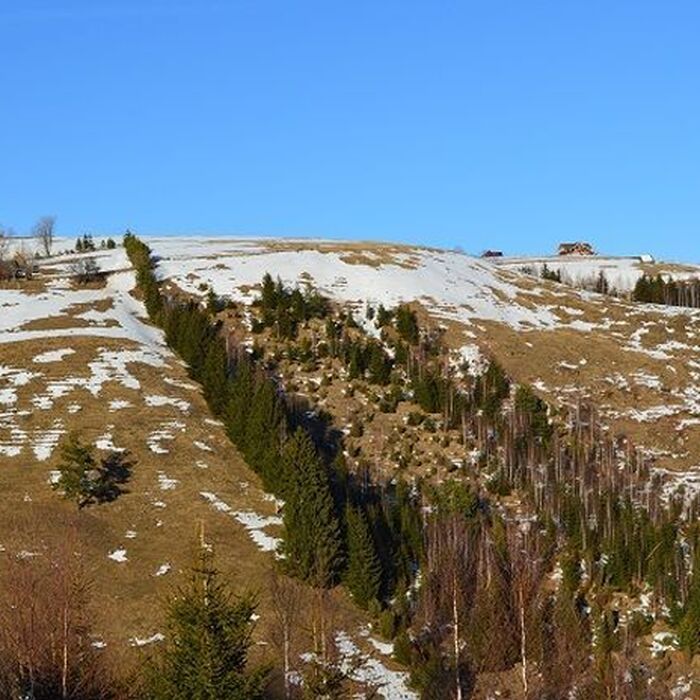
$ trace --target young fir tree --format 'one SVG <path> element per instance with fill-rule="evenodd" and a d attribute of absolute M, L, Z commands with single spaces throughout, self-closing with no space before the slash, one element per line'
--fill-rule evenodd
<path fill-rule="evenodd" d="M 164 648 L 151 669 L 148 697 L 158 700 L 254 700 L 262 698 L 269 670 L 264 667 L 248 668 L 248 653 L 252 642 L 253 616 L 256 606 L 251 596 L 233 596 L 214 567 L 210 552 L 202 546 L 187 586 L 179 591 L 170 603 L 168 613 L 168 632 Z"/>
<path fill-rule="evenodd" d="M 696 552 L 694 557 L 692 578 L 682 618 L 678 630 L 679 645 L 685 651 L 689 658 L 700 652 L 700 548 L 696 543 Z"/>
<path fill-rule="evenodd" d="M 75 433 L 71 433 L 61 446 L 60 451 L 61 461 L 58 466 L 59 478 L 53 485 L 54 489 L 60 489 L 66 498 L 75 501 L 80 509 L 88 504 L 92 497 L 93 483 L 98 475 L 98 466 L 90 446 L 83 445 Z"/>
<path fill-rule="evenodd" d="M 331 585 L 336 579 L 342 565 L 343 552 L 340 528 L 327 474 L 307 433 L 300 427 L 287 442 L 283 451 L 282 462 L 283 482 L 288 485 L 282 492 L 286 502 L 284 513 L 284 551 L 289 574 L 321 586 Z"/>
<path fill-rule="evenodd" d="M 391 312 L 387 310 L 384 306 L 380 304 L 377 311 L 376 316 L 376 327 L 381 328 L 390 324 L 392 320 L 393 316 Z"/>
<path fill-rule="evenodd" d="M 278 301 L 277 288 L 274 281 L 269 273 L 265 273 L 262 282 L 262 288 L 260 302 L 263 312 L 263 322 L 267 325 L 271 325 L 273 317 L 272 313 L 277 307 Z"/>
<path fill-rule="evenodd" d="M 284 414 L 276 390 L 274 382 L 269 379 L 264 379 L 255 391 L 247 420 L 245 440 L 243 450 L 248 462 L 255 471 L 260 474 L 267 488 L 274 492 L 278 492 L 281 484 L 280 479 L 280 473 L 277 465 L 279 453 Z"/>
<path fill-rule="evenodd" d="M 228 405 L 226 409 L 226 425 L 229 436 L 239 449 L 243 450 L 247 431 L 248 416 L 255 389 L 255 382 L 252 364 L 247 358 L 243 358 L 236 365 L 234 377 L 230 385 Z"/>
<path fill-rule="evenodd" d="M 101 503 L 111 501 L 117 498 L 122 491 L 120 486 L 129 480 L 133 464 L 124 455 L 113 452 L 99 462 L 95 459 L 92 447 L 81 443 L 76 434 L 72 433 L 60 447 L 61 461 L 58 466 L 59 477 L 53 485 L 54 489 L 62 491 L 65 498 L 75 501 L 80 509 L 94 502 Z"/>
<path fill-rule="evenodd" d="M 206 400 L 213 412 L 217 415 L 221 415 L 227 405 L 228 395 L 227 362 L 226 352 L 223 341 L 219 336 L 212 340 L 207 351 L 202 371 L 202 383 Z"/>
<path fill-rule="evenodd" d="M 369 366 L 370 378 L 372 382 L 382 385 L 388 384 L 391 372 L 391 361 L 385 353 L 381 346 L 377 343 L 371 343 L 369 353 Z"/>
<path fill-rule="evenodd" d="M 378 599 L 381 583 L 381 577 L 382 571 L 380 562 L 376 552 L 375 545 L 367 520 L 361 510 L 348 505 L 346 509 L 347 544 L 347 567 L 344 577 L 344 582 L 357 604 L 366 609 L 372 602 Z"/>
<path fill-rule="evenodd" d="M 190 304 L 185 315 L 180 340 L 180 353 L 189 366 L 190 375 L 197 380 L 201 379 L 201 374 L 207 349 L 212 337 L 212 328 L 207 314 L 194 304 Z"/>
<path fill-rule="evenodd" d="M 419 329 L 416 314 L 408 306 L 400 305 L 396 311 L 396 327 L 397 331 L 402 338 L 412 345 L 417 344 L 419 337 Z"/>

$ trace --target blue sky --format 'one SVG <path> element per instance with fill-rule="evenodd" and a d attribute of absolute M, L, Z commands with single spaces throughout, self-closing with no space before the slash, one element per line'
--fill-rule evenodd
<path fill-rule="evenodd" d="M 567 239 L 587 239 L 608 253 L 650 252 L 673 259 L 700 260 L 700 2 L 622 1 L 345 2 L 170 0 L 0 0 L 0 222 L 23 233 L 40 214 L 55 213 L 60 234 L 122 232 L 127 226 L 143 234 L 177 233 L 298 235 L 402 240 L 478 251 L 491 246 L 511 252 L 545 252 Z"/>

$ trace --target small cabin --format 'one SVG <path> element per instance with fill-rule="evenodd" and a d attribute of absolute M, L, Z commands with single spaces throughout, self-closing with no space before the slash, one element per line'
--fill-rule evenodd
<path fill-rule="evenodd" d="M 654 257 L 652 255 L 648 254 L 643 254 L 639 256 L 639 258 L 640 262 L 645 263 L 654 263 L 655 261 Z"/>
<path fill-rule="evenodd" d="M 503 252 L 499 250 L 485 250 L 481 255 L 482 258 L 498 258 L 503 257 Z"/>
<path fill-rule="evenodd" d="M 573 255 L 595 255 L 595 252 L 591 244 L 587 242 L 579 242 L 565 243 L 561 243 L 558 249 L 558 253 L 560 256 Z"/>

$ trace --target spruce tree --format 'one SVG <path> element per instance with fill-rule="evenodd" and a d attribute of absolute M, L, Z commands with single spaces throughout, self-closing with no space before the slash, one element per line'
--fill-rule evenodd
<path fill-rule="evenodd" d="M 212 340 L 207 351 L 202 371 L 202 382 L 205 397 L 212 411 L 217 415 L 221 415 L 227 404 L 228 395 L 227 362 L 226 352 L 223 341 L 219 336 Z"/>
<path fill-rule="evenodd" d="M 299 578 L 321 586 L 331 585 L 336 579 L 342 565 L 343 550 L 340 528 L 326 471 L 317 454 L 312 441 L 303 429 L 299 428 L 287 442 L 283 452 L 282 467 L 285 481 L 288 485 L 283 492 L 286 503 L 284 511 L 284 524 L 285 530 L 283 548 L 289 573 Z"/>
<path fill-rule="evenodd" d="M 693 564 L 693 572 L 689 591 L 682 617 L 678 630 L 679 645 L 686 653 L 689 659 L 700 652 L 700 548 L 696 542 L 696 549 Z"/>
<path fill-rule="evenodd" d="M 272 312 L 276 309 L 278 301 L 277 289 L 274 281 L 269 273 L 265 273 L 262 282 L 262 288 L 260 301 L 263 312 L 263 318 L 265 325 L 269 325 L 273 317 Z"/>
<path fill-rule="evenodd" d="M 381 565 L 375 547 L 374 540 L 365 516 L 360 509 L 348 505 L 346 509 L 347 544 L 347 567 L 343 581 L 359 606 L 366 609 L 372 602 L 378 599 L 381 583 Z"/>
<path fill-rule="evenodd" d="M 149 696 L 155 700 L 254 700 L 262 698 L 268 672 L 264 667 L 248 668 L 248 653 L 252 643 L 253 615 L 257 606 L 250 595 L 233 596 L 214 567 L 211 554 L 202 547 L 188 583 L 170 602 L 168 613 L 168 632 L 164 648 L 151 670 Z"/>
<path fill-rule="evenodd" d="M 53 488 L 62 490 L 65 497 L 76 502 L 80 509 L 91 501 L 92 482 L 97 473 L 98 466 L 90 447 L 82 444 L 75 433 L 71 433 L 61 446 L 60 451 L 61 461 L 57 467 L 60 475 Z"/>
<path fill-rule="evenodd" d="M 376 343 L 371 343 L 369 351 L 369 366 L 370 378 L 372 382 L 382 385 L 386 385 L 389 381 L 391 370 L 391 364 L 389 359 L 384 352 L 380 345 Z"/>
<path fill-rule="evenodd" d="M 380 303 L 376 315 L 376 327 L 381 328 L 390 324 L 392 320 L 392 314 Z"/>
<path fill-rule="evenodd" d="M 277 467 L 283 423 L 283 413 L 274 382 L 269 379 L 264 379 L 258 386 L 254 394 L 247 421 L 245 439 L 243 450 L 248 462 L 255 471 L 260 474 L 267 488 L 274 492 L 278 492 L 280 484 L 280 475 Z"/>
<path fill-rule="evenodd" d="M 416 314 L 407 306 L 402 305 L 397 308 L 396 315 L 396 328 L 400 336 L 413 346 L 418 342 L 419 334 L 419 329 Z"/>
<path fill-rule="evenodd" d="M 247 429 L 248 416 L 255 389 L 255 384 L 252 363 L 244 356 L 236 365 L 234 376 L 230 386 L 228 405 L 226 411 L 226 424 L 229 436 L 240 450 L 244 448 Z"/>
<path fill-rule="evenodd" d="M 119 486 L 129 480 L 133 463 L 122 454 L 113 452 L 99 462 L 95 459 L 93 446 L 82 444 L 76 433 L 71 433 L 60 447 L 61 461 L 58 466 L 59 477 L 53 485 L 53 489 L 62 491 L 65 498 L 75 501 L 80 509 L 95 502 L 102 503 L 116 499 L 123 490 Z"/>

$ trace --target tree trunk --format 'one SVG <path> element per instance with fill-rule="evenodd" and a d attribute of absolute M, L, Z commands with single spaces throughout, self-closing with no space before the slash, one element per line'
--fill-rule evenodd
<path fill-rule="evenodd" d="M 524 598 L 521 584 L 518 591 L 521 637 L 520 641 L 521 663 L 521 673 L 524 695 L 527 698 L 529 690 L 528 685 L 527 647 L 526 642 L 525 613 Z"/>

